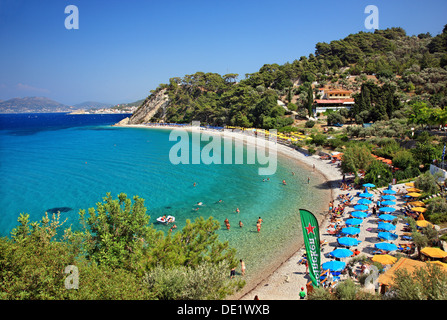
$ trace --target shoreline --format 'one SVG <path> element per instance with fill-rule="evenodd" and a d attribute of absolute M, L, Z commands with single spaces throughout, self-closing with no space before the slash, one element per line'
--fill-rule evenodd
<path fill-rule="evenodd" d="M 302 238 L 301 241 L 290 246 L 290 250 L 286 250 L 279 256 L 275 260 L 274 266 L 265 268 L 262 276 L 258 280 L 248 279 L 244 288 L 240 291 L 226 298 L 226 300 L 251 300 L 256 295 L 260 296 L 263 300 L 288 300 L 297 299 L 299 289 L 302 285 L 296 286 L 295 291 L 280 289 L 282 296 L 269 291 L 269 287 L 272 288 L 280 287 L 284 282 L 284 278 L 287 279 L 297 276 L 297 268 L 295 260 L 300 260 L 304 246 Z M 323 179 L 328 186 L 327 192 L 331 195 L 321 207 L 327 208 L 331 199 L 336 199 L 340 191 L 338 185 L 342 179 L 342 175 L 338 167 L 334 164 L 322 160 L 317 156 L 308 156 L 296 149 L 279 143 L 277 143 L 277 153 L 295 162 L 306 170 L 321 175 Z M 156 126 L 120 124 L 115 124 L 116 127 L 152 129 L 164 129 L 171 130 L 180 128 L 173 126 Z M 255 142 L 257 138 L 252 136 L 253 140 L 247 139 L 248 135 L 241 132 L 225 132 L 226 136 L 249 143 Z M 322 212 L 315 212 L 321 231 L 327 225 L 327 209 Z M 199 130 L 203 133 L 223 136 L 223 132 L 202 128 Z M 300 284 L 304 280 L 307 284 L 307 277 L 300 275 Z M 186 127 L 179 127 L 185 130 L 191 131 L 191 126 Z M 315 164 L 315 171 L 312 169 Z M 286 283 L 291 283 L 289 279 Z"/>

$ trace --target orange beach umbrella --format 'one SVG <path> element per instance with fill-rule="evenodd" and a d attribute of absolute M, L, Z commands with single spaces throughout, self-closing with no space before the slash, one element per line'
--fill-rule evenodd
<path fill-rule="evenodd" d="M 423 228 L 424 227 L 432 226 L 432 224 L 426 220 L 417 220 L 416 223 L 416 225 Z"/>
<path fill-rule="evenodd" d="M 390 264 L 394 264 L 397 260 L 398 259 L 390 255 L 386 254 L 379 254 L 373 256 L 372 261 L 381 263 L 381 264 L 385 265 Z"/>
<path fill-rule="evenodd" d="M 412 192 L 414 193 L 408 193 L 407 195 L 411 197 L 419 197 L 423 194 Z"/>
<path fill-rule="evenodd" d="M 425 207 L 425 203 L 421 201 L 412 201 L 414 202 L 410 202 L 409 204 L 414 206 L 421 207 Z"/>
<path fill-rule="evenodd" d="M 446 252 L 439 248 L 431 247 L 426 247 L 422 249 L 421 252 L 422 253 L 433 258 L 443 258 L 447 257 L 447 252 Z"/>

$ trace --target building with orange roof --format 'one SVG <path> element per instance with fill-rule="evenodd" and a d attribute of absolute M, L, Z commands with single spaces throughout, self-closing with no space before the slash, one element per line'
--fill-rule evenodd
<path fill-rule="evenodd" d="M 426 263 L 421 261 L 411 259 L 402 257 L 389 269 L 384 273 L 379 276 L 377 281 L 380 287 L 380 292 L 384 294 L 393 283 L 394 285 L 394 280 L 395 274 L 397 270 L 407 270 L 410 274 L 417 268 L 426 267 Z"/>

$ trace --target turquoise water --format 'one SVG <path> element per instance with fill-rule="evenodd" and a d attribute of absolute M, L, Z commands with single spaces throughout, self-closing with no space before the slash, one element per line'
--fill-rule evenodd
<path fill-rule="evenodd" d="M 280 156 L 276 173 L 270 177 L 270 182 L 262 182 L 264 177 L 258 175 L 258 165 L 204 165 L 172 165 L 169 160 L 169 151 L 176 142 L 169 141 L 169 131 L 161 129 L 121 128 L 104 125 L 78 126 L 53 130 L 36 130 L 29 134 L 13 134 L 3 131 L 0 137 L 0 209 L 0 236 L 6 236 L 16 224 L 19 213 L 25 212 L 30 214 L 32 220 L 39 220 L 46 211 L 61 209 L 63 218 L 68 220 L 65 226 L 72 225 L 78 228 L 78 210 L 93 207 L 110 191 L 115 198 L 122 191 L 129 196 L 138 195 L 144 199 L 152 222 L 160 230 L 168 231 L 169 227 L 156 223 L 156 218 L 163 215 L 174 215 L 179 231 L 185 224 L 186 219 L 194 220 L 198 216 L 217 218 L 222 227 L 218 232 L 221 240 L 228 240 L 231 246 L 237 249 L 237 257 L 246 261 L 248 275 L 252 277 L 260 276 L 255 273 L 267 266 L 274 266 L 276 256 L 290 252 L 290 246 L 298 243 L 302 235 L 299 227 L 298 208 L 307 208 L 320 213 L 326 206 L 327 191 L 317 187 L 325 183 L 321 177 L 297 166 L 296 162 Z M 259 216 L 264 220 L 260 234 L 256 229 L 256 222 Z M 227 217 L 231 223 L 230 231 L 226 230 L 223 222 Z M 196 211 L 198 201 L 204 204 Z M 311 176 L 311 183 L 307 184 L 307 176 Z M 286 187 L 281 183 L 284 178 L 287 183 Z M 243 221 L 244 226 L 240 228 L 238 222 Z M 236 213 L 236 208 L 240 208 L 240 213 Z"/>

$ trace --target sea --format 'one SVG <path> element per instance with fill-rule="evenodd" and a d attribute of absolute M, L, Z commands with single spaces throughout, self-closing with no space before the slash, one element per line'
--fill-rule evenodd
<path fill-rule="evenodd" d="M 300 246 L 302 237 L 298 209 L 305 208 L 318 214 L 327 208 L 328 194 L 324 178 L 296 161 L 279 154 L 276 173 L 270 176 L 259 176 L 258 171 L 260 164 L 173 164 L 169 158 L 169 152 L 178 141 L 169 141 L 170 130 L 153 128 L 132 128 L 111 126 L 129 115 L 115 114 L 75 115 L 59 113 L 46 114 L 0 114 L 0 236 L 9 236 L 12 229 L 18 225 L 17 219 L 20 213 L 29 213 L 31 221 L 39 221 L 46 213 L 61 212 L 61 220 L 66 220 L 64 227 L 79 228 L 79 210 L 94 207 L 110 192 L 115 199 L 119 193 L 143 198 L 154 227 L 167 233 L 170 227 L 156 222 L 158 217 L 172 215 L 176 220 L 177 232 L 185 226 L 187 219 L 193 221 L 198 217 L 213 217 L 220 222 L 221 227 L 217 232 L 221 241 L 226 241 L 237 250 L 237 259 L 245 260 L 248 280 L 260 279 L 267 270 L 274 268 Z M 257 232 L 256 223 L 260 216 L 263 220 L 261 231 Z M 225 218 L 230 221 L 229 231 L 224 224 Z M 252 151 L 244 147 L 244 153 Z M 201 149 L 208 142 L 202 142 Z"/>

